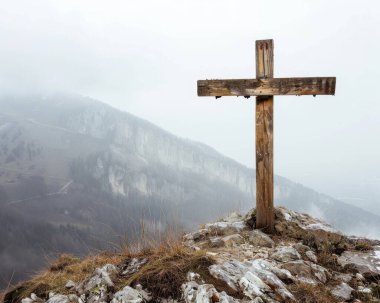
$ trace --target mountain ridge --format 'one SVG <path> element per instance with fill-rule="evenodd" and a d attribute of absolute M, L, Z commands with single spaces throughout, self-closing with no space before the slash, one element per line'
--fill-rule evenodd
<path fill-rule="evenodd" d="M 72 253 L 85 254 L 92 250 L 107 249 L 120 243 L 120 237 L 127 236 L 132 243 L 144 232 L 158 234 L 167 232 L 174 224 L 182 229 L 188 229 L 234 210 L 248 210 L 253 204 L 255 192 L 254 171 L 202 143 L 178 137 L 145 120 L 89 98 L 75 95 L 55 94 L 46 96 L 0 97 L 1 112 L 0 117 L 0 207 L 6 227 L 0 233 L 0 239 L 8 239 L 6 243 L 0 241 L 0 255 L 10 260 L 8 268 L 3 268 L 5 280 L 9 279 L 20 258 L 13 257 L 12 252 L 17 249 L 26 254 L 33 260 L 36 269 L 44 264 L 43 254 L 53 254 L 74 242 Z M 380 231 L 380 218 L 363 210 L 355 208 L 309 189 L 282 177 L 275 176 L 275 203 L 308 213 L 314 213 L 343 230 L 358 234 L 369 234 L 371 225 Z M 35 232 L 25 235 L 19 234 L 17 223 L 12 221 L 18 216 L 28 224 L 25 228 Z M 41 224 L 46 238 L 56 238 L 54 246 L 40 245 Z M 14 276 L 19 279 L 25 276 L 21 270 Z M 25 263 L 30 262 L 25 254 Z"/>

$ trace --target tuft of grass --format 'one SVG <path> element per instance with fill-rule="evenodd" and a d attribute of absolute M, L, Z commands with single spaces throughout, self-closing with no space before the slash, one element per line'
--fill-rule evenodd
<path fill-rule="evenodd" d="M 61 271 L 65 269 L 67 267 L 71 265 L 76 264 L 80 262 L 80 258 L 67 254 L 61 254 L 57 259 L 52 261 L 49 266 L 49 270 L 52 272 L 57 271 Z"/>
<path fill-rule="evenodd" d="M 330 252 L 329 253 L 329 249 L 328 249 L 317 252 L 317 254 L 318 264 L 322 265 L 324 267 L 329 269 L 333 271 L 341 272 L 344 271 L 344 270 L 338 262 L 338 258 L 337 255 Z"/>
<path fill-rule="evenodd" d="M 336 303 L 338 302 L 323 285 L 313 285 L 301 283 L 294 284 L 288 287 L 291 292 L 292 292 L 295 297 L 297 302 L 308 303 Z"/>
<path fill-rule="evenodd" d="M 373 284 L 375 285 L 371 286 L 372 294 L 372 296 L 378 299 L 380 299 L 380 285 L 379 283 L 377 284 Z"/>
<path fill-rule="evenodd" d="M 370 241 L 365 239 L 361 239 L 354 242 L 354 249 L 360 251 L 369 251 L 373 249 L 373 247 Z"/>

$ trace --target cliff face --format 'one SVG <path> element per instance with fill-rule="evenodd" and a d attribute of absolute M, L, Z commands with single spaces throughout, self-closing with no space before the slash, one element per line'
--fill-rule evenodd
<path fill-rule="evenodd" d="M 175 171 L 206 176 L 212 180 L 216 179 L 227 183 L 248 194 L 253 194 L 253 171 L 225 157 L 203 144 L 179 138 L 145 121 L 105 106 L 101 103 L 96 106 L 86 106 L 73 111 L 61 125 L 74 132 L 99 139 L 106 142 L 110 145 L 109 153 L 112 160 L 103 158 L 96 159 L 98 173 L 109 178 L 111 189 L 120 194 L 126 194 L 122 187 L 127 184 L 123 180 L 127 175 L 141 168 L 158 164 Z M 157 188 L 148 188 L 149 178 L 146 174 L 137 174 L 134 187 L 146 194 L 155 192 Z M 135 167 L 126 170 L 125 163 L 131 162 L 132 157 Z"/>

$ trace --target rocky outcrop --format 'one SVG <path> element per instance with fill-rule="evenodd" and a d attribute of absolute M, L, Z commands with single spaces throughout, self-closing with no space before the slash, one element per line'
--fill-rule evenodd
<path fill-rule="evenodd" d="M 250 302 L 259 303 L 302 302 L 306 299 L 310 302 L 380 302 L 378 277 L 379 269 L 379 245 L 366 239 L 366 252 L 354 250 L 365 246 L 357 240 L 332 231 L 329 226 L 307 215 L 293 212 L 281 208 L 276 210 L 276 232 L 272 235 L 268 235 L 259 230 L 252 229 L 250 222 L 254 221 L 254 211 L 244 217 L 234 213 L 216 222 L 207 224 L 197 231 L 184 235 L 181 248 L 187 250 L 183 257 L 175 258 L 181 253 L 178 247 L 169 258 L 160 251 L 154 262 L 152 255 L 139 254 L 134 257 L 119 257 L 117 264 L 109 263 L 95 269 L 92 274 L 81 281 L 76 281 L 69 279 L 62 284 L 62 292 L 57 292 L 46 288 L 42 293 L 31 293 L 26 297 L 20 298 L 12 291 L 5 296 L 5 303 L 16 302 L 20 299 L 24 303 L 93 303 L 98 302 L 125 303 L 168 302 L 205 303 L 237 303 Z M 155 280 L 147 277 L 152 271 L 156 273 Z M 180 273 L 185 268 L 191 269 L 182 277 Z M 202 262 L 197 265 L 188 265 L 193 262 Z M 173 283 L 179 286 L 177 290 L 173 289 Z M 173 293 L 168 295 L 167 289 L 172 289 Z M 165 272 L 171 267 L 171 275 Z M 26 287 L 21 285 L 18 291 Z"/>
<path fill-rule="evenodd" d="M 372 250 L 364 252 L 359 252 L 345 251 L 338 259 L 338 263 L 344 268 L 353 270 L 359 273 L 365 277 L 380 278 L 380 247 L 375 247 L 375 250 Z"/>

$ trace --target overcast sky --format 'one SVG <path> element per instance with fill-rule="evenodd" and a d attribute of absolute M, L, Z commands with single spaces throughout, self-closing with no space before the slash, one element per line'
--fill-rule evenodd
<path fill-rule="evenodd" d="M 380 76 L 380 2 L 376 0 L 277 1 L 201 0 L 120 1 L 68 0 L 55 1 L 23 0 L 4 1 L 0 6 L 0 90 L 5 91 L 25 92 L 36 91 L 68 91 L 87 95 L 146 119 L 177 135 L 206 143 L 223 153 L 249 166 L 254 167 L 254 99 L 232 98 L 199 98 L 196 94 L 196 80 L 210 78 L 255 78 L 254 43 L 257 39 L 274 38 L 275 52 L 274 73 L 276 77 L 309 76 L 337 76 L 336 96 L 275 97 L 274 131 L 275 141 L 275 173 L 352 203 L 364 204 L 377 201 L 380 195 L 380 108 L 378 88 Z"/>

